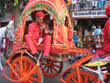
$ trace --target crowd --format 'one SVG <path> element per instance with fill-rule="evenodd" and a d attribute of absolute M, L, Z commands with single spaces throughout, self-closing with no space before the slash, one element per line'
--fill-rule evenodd
<path fill-rule="evenodd" d="M 96 53 L 96 50 L 102 48 L 103 47 L 103 43 L 104 39 L 103 36 L 104 32 L 103 34 L 104 27 L 103 29 L 101 25 L 96 26 L 94 23 L 91 27 L 91 29 L 90 31 L 88 27 L 85 27 L 84 32 L 84 34 L 79 34 L 82 32 L 80 31 L 76 31 L 76 30 L 72 33 L 74 34 L 73 37 L 74 43 L 75 43 L 77 48 L 86 48 L 92 52 L 92 53 Z M 77 53 L 75 57 L 74 58 L 70 60 L 70 64 L 71 64 L 76 61 L 76 60 L 80 58 L 80 54 Z"/>
<path fill-rule="evenodd" d="M 109 1 L 110 0 L 72 0 L 72 3 L 69 7 L 70 10 L 86 10 L 97 9 L 101 9 L 106 8 L 106 6 Z M 66 0 L 68 2 L 71 0 Z"/>
<path fill-rule="evenodd" d="M 75 31 L 74 30 L 74 35 L 73 39 L 77 47 L 82 47 L 80 48 L 84 47 L 89 48 L 94 47 L 95 49 L 101 47 L 102 46 L 103 38 L 103 30 L 101 26 L 102 25 L 98 25 L 97 27 L 93 24 L 90 31 L 89 32 L 88 27 L 85 28 L 84 33 L 83 35 L 78 34 L 81 32 Z"/>

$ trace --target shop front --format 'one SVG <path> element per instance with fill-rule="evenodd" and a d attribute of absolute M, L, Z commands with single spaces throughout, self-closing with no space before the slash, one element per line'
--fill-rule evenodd
<path fill-rule="evenodd" d="M 105 10 L 104 9 L 102 10 L 96 10 L 84 11 L 80 11 L 72 12 L 71 17 L 72 15 L 72 20 L 74 24 L 74 30 L 76 30 L 80 32 L 80 34 L 84 35 L 82 34 L 84 34 L 84 30 L 87 28 L 90 32 L 91 30 L 91 28 L 94 24 L 96 27 L 96 28 L 100 25 L 103 30 L 104 26 L 104 25 L 107 19 L 106 15 L 105 14 Z"/>

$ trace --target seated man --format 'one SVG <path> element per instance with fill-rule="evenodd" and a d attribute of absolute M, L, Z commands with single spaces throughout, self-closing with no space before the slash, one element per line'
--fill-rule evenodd
<path fill-rule="evenodd" d="M 45 16 L 43 12 L 39 11 L 35 14 L 36 18 L 35 16 L 36 20 L 36 22 L 32 22 L 30 25 L 29 23 L 28 34 L 25 35 L 25 39 L 27 42 L 29 46 L 30 50 L 31 50 L 33 55 L 38 55 L 37 47 L 39 42 L 39 39 L 42 38 L 43 38 L 44 48 L 44 52 L 43 56 L 49 56 L 49 54 L 51 43 L 51 37 L 48 33 L 49 29 L 48 31 L 48 27 L 43 21 L 43 20 Z"/>

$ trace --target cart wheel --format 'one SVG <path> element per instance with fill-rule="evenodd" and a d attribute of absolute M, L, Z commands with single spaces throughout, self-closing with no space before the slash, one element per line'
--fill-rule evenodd
<path fill-rule="evenodd" d="M 53 61 L 49 59 L 44 59 L 46 60 L 41 61 L 41 68 L 44 75 L 50 77 L 54 77 L 58 75 L 62 70 L 63 66 L 63 62 Z"/>
<path fill-rule="evenodd" d="M 88 72 L 82 71 L 80 71 L 81 81 L 81 83 L 97 83 L 98 78 L 93 74 Z M 65 79 L 66 83 L 78 83 L 78 79 L 77 72 L 73 72 L 69 74 Z"/>
<path fill-rule="evenodd" d="M 23 55 L 22 60 L 21 62 L 21 57 L 16 58 L 12 63 L 11 65 L 13 69 L 14 69 L 17 74 L 17 75 L 16 75 L 12 69 L 10 69 L 10 75 L 11 79 L 16 80 L 23 80 L 17 83 L 43 83 L 42 80 L 43 82 L 42 77 L 41 75 L 42 75 L 38 67 L 36 66 L 35 70 L 31 73 L 31 75 L 28 76 L 29 77 L 24 77 L 28 75 L 29 71 L 30 73 L 33 68 L 33 66 L 34 68 L 36 64 L 30 59 L 31 58 L 25 57 Z M 21 63 L 22 61 L 22 65 L 21 67 Z M 18 77 L 17 76 L 18 75 Z"/>

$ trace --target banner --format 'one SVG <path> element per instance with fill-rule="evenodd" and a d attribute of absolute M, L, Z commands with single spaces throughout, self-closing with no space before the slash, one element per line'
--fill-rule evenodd
<path fill-rule="evenodd" d="M 91 18 L 100 17 L 105 17 L 106 15 L 105 14 L 105 10 L 94 10 L 92 11 L 80 11 L 72 12 L 72 17 L 75 18 L 81 18 L 84 17 L 82 18 L 87 17 Z"/>

